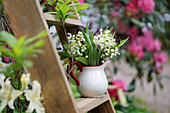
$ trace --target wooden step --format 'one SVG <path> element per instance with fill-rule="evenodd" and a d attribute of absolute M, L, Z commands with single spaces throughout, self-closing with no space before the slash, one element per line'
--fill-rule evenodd
<path fill-rule="evenodd" d="M 54 25 L 61 26 L 62 25 L 60 19 L 56 19 L 55 16 L 55 15 L 48 14 L 44 13 L 44 16 L 46 20 L 49 25 Z M 80 20 L 69 18 L 68 18 L 64 21 L 66 22 L 66 26 L 81 26 L 82 24 Z"/>
<path fill-rule="evenodd" d="M 98 106 L 107 101 L 109 101 L 109 98 L 108 94 L 105 94 L 105 95 L 101 97 L 91 98 L 80 98 L 76 99 L 76 105 L 77 103 L 79 113 L 84 113 Z"/>

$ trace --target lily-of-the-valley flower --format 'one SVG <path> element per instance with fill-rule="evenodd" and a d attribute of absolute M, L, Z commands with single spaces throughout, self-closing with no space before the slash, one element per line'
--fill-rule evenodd
<path fill-rule="evenodd" d="M 23 91 L 15 90 L 12 86 L 10 80 L 9 82 L 9 77 L 4 83 L 5 84 L 1 85 L 2 89 L 0 91 L 0 97 L 1 103 L 0 108 L 0 112 L 3 110 L 6 105 L 7 105 L 12 109 L 14 109 L 14 100 L 23 93 L 21 92 Z"/>
<path fill-rule="evenodd" d="M 28 84 L 30 80 L 30 74 L 28 72 L 27 74 L 23 73 L 20 80 L 22 85 L 22 90 L 21 88 L 22 92 Z"/>
<path fill-rule="evenodd" d="M 28 108 L 26 112 L 27 113 L 32 113 L 34 109 L 35 109 L 37 113 L 45 113 L 45 110 L 41 102 L 39 102 L 43 99 L 40 97 L 41 90 L 41 86 L 39 82 L 37 81 L 33 81 L 33 89 L 31 90 L 26 90 L 25 94 L 27 101 L 31 101 L 30 102 L 28 106 Z"/>

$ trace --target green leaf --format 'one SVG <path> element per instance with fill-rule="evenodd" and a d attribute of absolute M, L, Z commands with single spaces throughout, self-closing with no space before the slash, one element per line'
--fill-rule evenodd
<path fill-rule="evenodd" d="M 118 23 L 116 19 L 114 20 L 112 21 L 114 22 L 112 22 L 115 29 L 117 29 L 118 25 Z"/>
<path fill-rule="evenodd" d="M 163 86 L 161 82 L 158 74 L 156 74 L 156 78 L 158 82 L 160 88 L 163 89 Z"/>
<path fill-rule="evenodd" d="M 0 11 L 1 12 L 5 11 L 4 10 L 4 5 L 2 5 Z"/>
<path fill-rule="evenodd" d="M 48 32 L 47 34 L 47 31 L 43 31 L 41 32 L 37 35 L 33 37 L 31 37 L 26 40 L 25 39 L 24 45 L 26 45 L 31 43 L 36 40 L 40 38 L 42 38 L 46 36 L 47 36 Z"/>
<path fill-rule="evenodd" d="M 2 4 L 2 0 L 0 0 L 0 4 Z"/>
<path fill-rule="evenodd" d="M 29 61 L 24 61 L 22 62 L 23 66 L 30 67 L 34 66 L 33 65 L 33 62 Z"/>
<path fill-rule="evenodd" d="M 34 36 L 38 38 L 37 39 L 45 37 L 48 35 L 47 31 L 43 30 L 45 31 L 40 32 L 38 35 Z"/>
<path fill-rule="evenodd" d="M 1 31 L 3 32 L 0 32 L 0 41 L 3 41 L 9 44 L 9 46 L 13 48 L 17 43 L 17 39 L 11 34 L 5 31 Z"/>
<path fill-rule="evenodd" d="M 80 62 L 86 65 L 88 65 L 88 60 L 86 58 L 82 57 L 76 57 L 75 60 Z"/>
<path fill-rule="evenodd" d="M 141 23 L 138 19 L 134 18 L 129 19 L 132 20 L 130 21 L 139 26 L 141 25 Z"/>
<path fill-rule="evenodd" d="M 70 58 L 70 55 L 64 52 L 58 52 L 58 54 L 59 54 L 61 58 L 68 58 L 66 57 Z"/>
<path fill-rule="evenodd" d="M 66 0 L 65 3 L 67 4 L 71 2 L 71 0 Z"/>
<path fill-rule="evenodd" d="M 83 4 L 79 6 L 76 8 L 79 10 L 87 9 L 89 6 L 89 4 Z"/>
<path fill-rule="evenodd" d="M 60 9 L 63 15 L 64 15 L 68 12 L 70 8 L 68 7 L 66 3 L 65 3 L 58 9 Z"/>
<path fill-rule="evenodd" d="M 129 38 L 126 39 L 121 41 L 119 45 L 117 46 L 120 47 L 126 43 L 126 42 Z"/>
<path fill-rule="evenodd" d="M 47 14 L 57 14 L 57 12 L 44 12 Z"/>
<path fill-rule="evenodd" d="M 150 82 L 151 82 L 153 78 L 152 79 L 152 75 L 153 69 L 150 69 L 148 73 L 147 81 Z"/>
<path fill-rule="evenodd" d="M 134 76 L 134 79 L 133 79 L 128 87 L 128 91 L 126 92 L 131 92 L 135 90 L 135 86 L 136 78 Z"/>
<path fill-rule="evenodd" d="M 118 69 L 115 65 L 114 68 L 114 74 L 117 74 Z"/>
<path fill-rule="evenodd" d="M 82 3 L 76 3 L 68 5 L 70 7 L 74 7 L 80 5 Z"/>
<path fill-rule="evenodd" d="M 40 40 L 36 42 L 32 45 L 36 48 L 42 47 L 45 43 L 45 41 L 44 40 Z"/>
<path fill-rule="evenodd" d="M 56 16 L 56 18 L 60 18 L 63 19 L 63 15 L 61 10 L 58 10 Z"/>

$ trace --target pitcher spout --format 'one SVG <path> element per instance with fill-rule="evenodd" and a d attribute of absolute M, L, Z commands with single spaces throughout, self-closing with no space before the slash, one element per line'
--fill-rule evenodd
<path fill-rule="evenodd" d="M 111 62 L 107 60 L 108 61 L 104 62 L 103 66 L 102 64 L 101 66 L 103 69 Z"/>

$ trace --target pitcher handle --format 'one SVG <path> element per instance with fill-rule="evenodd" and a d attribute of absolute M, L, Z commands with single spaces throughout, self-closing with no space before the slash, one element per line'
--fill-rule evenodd
<path fill-rule="evenodd" d="M 77 65 L 77 66 L 81 73 L 83 71 L 83 67 L 81 63 L 77 61 L 72 62 L 74 63 L 70 63 L 69 70 L 71 70 L 70 75 L 75 81 L 78 87 L 80 84 L 80 80 L 74 75 L 72 69 L 71 71 L 72 67 L 72 66 Z"/>

